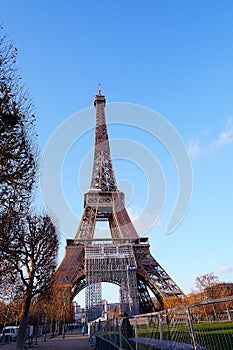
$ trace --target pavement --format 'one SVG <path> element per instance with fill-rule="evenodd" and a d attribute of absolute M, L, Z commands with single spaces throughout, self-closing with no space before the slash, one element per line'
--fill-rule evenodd
<path fill-rule="evenodd" d="M 68 332 L 70 333 L 66 333 L 64 340 L 62 336 L 63 335 L 52 338 L 47 337 L 46 341 L 45 341 L 43 336 L 37 338 L 37 344 L 33 344 L 33 346 L 29 349 L 42 350 L 93 350 L 93 348 L 90 343 L 89 341 L 89 337 L 86 335 L 83 336 L 80 332 L 72 332 L 74 333 Z M 1 343 L 0 346 L 0 350 L 15 350 L 16 348 L 16 343 L 14 342 L 10 342 L 12 343 L 2 345 Z"/>

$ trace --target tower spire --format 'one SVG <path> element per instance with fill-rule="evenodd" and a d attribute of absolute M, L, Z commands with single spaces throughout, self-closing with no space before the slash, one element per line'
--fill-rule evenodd
<path fill-rule="evenodd" d="M 101 84 L 99 82 L 98 87 L 98 95 L 101 95 L 101 91 L 100 88 Z"/>
<path fill-rule="evenodd" d="M 76 239 L 93 239 L 96 221 L 108 221 L 112 238 L 117 239 L 138 239 L 139 237 L 129 217 L 125 207 L 124 193 L 118 190 L 113 168 L 112 163 L 109 144 L 105 113 L 105 96 L 98 93 L 94 99 L 94 105 L 96 109 L 95 143 L 93 165 L 90 189 L 84 194 L 84 212 L 75 236 Z"/>
<path fill-rule="evenodd" d="M 100 85 L 98 83 L 98 93 L 94 99 L 94 105 L 96 109 L 96 117 L 95 140 L 95 145 L 93 165 L 92 175 L 91 182 L 91 189 L 98 189 L 104 191 L 117 191 L 117 186 L 113 169 L 110 151 L 108 136 L 106 121 L 105 112 L 105 107 L 106 101 L 105 96 L 101 94 Z"/>

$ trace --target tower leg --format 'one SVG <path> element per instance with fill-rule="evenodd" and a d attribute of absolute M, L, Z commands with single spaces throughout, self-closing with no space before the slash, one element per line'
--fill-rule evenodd
<path fill-rule="evenodd" d="M 130 316 L 139 314 L 139 302 L 138 297 L 137 284 L 136 273 L 131 271 L 132 272 L 124 271 L 124 276 L 121 281 L 120 294 L 122 309 L 121 311 L 123 316 Z"/>

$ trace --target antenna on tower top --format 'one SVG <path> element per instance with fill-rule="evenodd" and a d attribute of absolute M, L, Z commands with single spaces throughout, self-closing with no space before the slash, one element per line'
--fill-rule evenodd
<path fill-rule="evenodd" d="M 100 85 L 101 85 L 99 82 L 98 87 L 98 95 L 101 95 Z"/>

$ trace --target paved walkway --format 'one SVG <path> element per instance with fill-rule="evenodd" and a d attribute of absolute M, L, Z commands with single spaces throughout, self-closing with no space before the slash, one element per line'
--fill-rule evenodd
<path fill-rule="evenodd" d="M 54 338 L 47 338 L 45 342 L 43 337 L 39 337 L 37 340 L 37 345 L 33 345 L 32 350 L 87 350 L 93 350 L 93 349 L 89 342 L 89 338 L 87 335 L 83 336 L 79 333 L 67 333 L 64 340 L 62 336 L 58 336 Z M 17 345 L 13 342 L 9 344 L 0 345 L 0 350 L 15 350 Z"/>
<path fill-rule="evenodd" d="M 190 344 L 172 341 L 170 340 L 163 340 L 140 337 L 137 338 L 138 343 L 146 344 L 152 346 L 150 347 L 155 347 L 158 349 L 165 350 L 169 349 L 178 350 L 192 350 L 193 348 L 194 347 Z M 198 344 L 198 349 L 201 350 L 206 350 L 206 348 L 199 345 Z M 134 340 L 132 341 L 136 342 L 136 338 L 132 338 L 129 340 Z"/>

